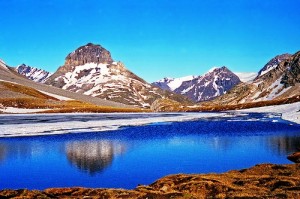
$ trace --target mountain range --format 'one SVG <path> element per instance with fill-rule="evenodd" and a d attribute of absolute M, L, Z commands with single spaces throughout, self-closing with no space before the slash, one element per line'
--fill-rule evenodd
<path fill-rule="evenodd" d="M 256 73 L 236 73 L 231 71 L 226 67 L 213 68 L 205 74 L 201 75 L 194 75 L 178 78 L 164 78 L 150 84 L 127 69 L 122 62 L 113 60 L 109 51 L 102 46 L 89 43 L 78 48 L 66 56 L 64 65 L 58 68 L 56 72 L 52 74 L 44 70 L 22 64 L 15 68 L 9 67 L 2 61 L 0 61 L 0 80 L 18 80 L 18 82 L 25 82 L 20 80 L 21 76 L 25 77 L 38 83 L 39 84 L 25 83 L 38 89 L 44 85 L 46 89 L 58 87 L 55 92 L 63 96 L 65 91 L 69 97 L 71 92 L 73 99 L 77 99 L 74 95 L 85 96 L 83 101 L 94 101 L 98 104 L 103 104 L 104 101 L 117 103 L 137 107 L 148 108 L 156 101 L 160 99 L 169 99 L 168 103 L 174 101 L 177 107 L 191 106 L 196 103 L 208 102 L 212 104 L 223 105 L 230 105 L 272 100 L 283 99 L 299 95 L 299 70 L 299 52 L 293 55 L 287 54 L 279 55 L 273 58 Z M 104 100 L 100 103 L 96 102 L 96 98 Z M 159 102 L 154 104 L 159 107 Z"/>

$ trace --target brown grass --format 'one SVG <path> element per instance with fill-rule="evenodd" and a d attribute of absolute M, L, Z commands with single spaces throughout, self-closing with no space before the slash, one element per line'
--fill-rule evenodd
<path fill-rule="evenodd" d="M 49 99 L 59 101 L 59 100 L 51 96 L 49 96 L 32 88 L 18 84 L 14 84 L 14 83 L 0 81 L 0 85 L 4 87 L 3 89 L 6 89 L 13 92 L 20 93 L 27 95 L 31 97 L 33 97 L 41 99 Z"/>
<path fill-rule="evenodd" d="M 12 92 L 24 94 L 26 96 L 23 97 L 0 98 L 0 103 L 5 107 L 10 107 L 30 109 L 52 109 L 50 110 L 44 111 L 41 113 L 59 113 L 80 112 L 92 112 L 96 113 L 121 112 L 149 112 L 149 109 L 133 108 L 120 108 L 114 107 L 100 106 L 75 100 L 61 101 L 51 96 L 49 96 L 32 88 L 25 86 L 8 82 L 0 81 L 0 85 L 2 90 L 7 90 Z"/>
<path fill-rule="evenodd" d="M 277 105 L 288 104 L 298 102 L 300 101 L 300 95 L 296 96 L 294 96 L 289 98 L 277 100 L 261 101 L 259 102 L 247 103 L 232 105 L 219 105 L 213 104 L 209 105 L 209 103 L 207 103 L 203 106 L 189 108 L 185 107 L 182 111 L 192 112 L 205 111 L 218 111 L 235 110 L 253 108 L 260 107 Z"/>
<path fill-rule="evenodd" d="M 51 110 L 44 111 L 41 113 L 57 113 L 80 112 L 92 112 L 96 113 L 105 112 L 103 113 L 112 112 L 149 112 L 149 110 L 147 109 L 133 108 L 119 108 L 115 107 L 99 106 L 79 101 L 71 100 L 73 101 L 59 101 L 42 99 L 32 98 L 7 98 L 5 99 L 0 99 L 0 104 L 3 104 L 5 108 L 6 107 L 12 107 L 30 109 L 53 109 Z"/>

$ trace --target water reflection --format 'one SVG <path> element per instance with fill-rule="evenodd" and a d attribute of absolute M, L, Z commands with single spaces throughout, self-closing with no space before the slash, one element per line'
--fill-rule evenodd
<path fill-rule="evenodd" d="M 6 152 L 7 148 L 5 144 L 1 144 L 0 142 L 0 162 L 4 161 L 4 160 L 6 156 Z"/>
<path fill-rule="evenodd" d="M 103 140 L 99 141 L 95 140 L 91 141 L 90 139 L 85 141 L 74 141 L 66 143 L 65 150 L 68 160 L 74 165 L 81 170 L 87 172 L 92 175 L 102 171 L 106 168 L 112 164 L 113 159 L 115 155 L 124 153 L 126 149 L 124 145 L 118 142 L 114 142 L 107 140 Z"/>
<path fill-rule="evenodd" d="M 296 137 L 286 136 L 273 136 L 275 137 L 270 137 L 268 141 L 269 148 L 275 153 L 279 154 L 280 155 L 286 155 L 292 153 L 296 151 L 300 148 L 300 137 L 294 136 Z"/>

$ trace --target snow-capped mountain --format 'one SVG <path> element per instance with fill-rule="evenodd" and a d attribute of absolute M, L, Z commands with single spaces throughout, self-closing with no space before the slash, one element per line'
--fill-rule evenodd
<path fill-rule="evenodd" d="M 210 100 L 219 96 L 225 93 L 240 82 L 240 78 L 224 66 L 220 68 L 215 67 L 211 69 L 205 74 L 201 76 L 190 76 L 179 78 L 165 78 L 156 82 L 152 83 L 152 85 L 155 85 L 163 89 L 168 90 L 174 91 L 176 93 L 181 94 L 186 96 L 190 99 L 196 102 L 205 101 Z"/>
<path fill-rule="evenodd" d="M 177 100 L 185 101 L 187 99 L 174 93 L 164 91 L 157 87 L 151 85 L 124 67 L 126 66 L 120 62 L 115 62 L 111 57 L 111 53 L 101 46 L 89 43 L 89 44 L 80 47 L 66 57 L 65 64 L 58 69 L 45 83 L 64 89 L 84 94 L 125 104 L 143 107 L 148 107 L 158 98 L 166 97 Z"/>
<path fill-rule="evenodd" d="M 185 81 L 189 81 L 197 77 L 198 76 L 192 76 L 192 75 L 190 76 L 183 77 L 177 78 L 169 78 L 167 77 L 152 83 L 152 85 L 156 86 L 164 90 L 173 91 L 180 87 L 183 82 Z"/>
<path fill-rule="evenodd" d="M 176 93 L 179 93 L 186 96 L 196 102 L 205 101 L 213 99 L 225 93 L 229 90 L 236 85 L 240 83 L 240 79 L 233 73 L 227 68 L 224 66 L 219 68 L 215 68 L 211 70 L 207 73 L 202 76 L 199 76 L 189 81 L 186 81 L 182 83 L 180 87 L 175 90 Z"/>
<path fill-rule="evenodd" d="M 18 73 L 26 77 L 31 80 L 36 81 L 34 82 L 39 82 L 43 83 L 53 74 L 44 70 L 22 64 L 22 65 L 17 66 L 15 69 Z"/>
<path fill-rule="evenodd" d="M 246 82 L 238 85 L 227 93 L 227 94 L 217 98 L 215 102 L 219 104 L 236 104 L 254 102 L 273 100 L 280 99 L 287 99 L 285 98 L 296 96 L 300 94 L 300 62 L 299 58 L 300 56 L 300 52 L 295 53 L 297 54 L 292 55 L 286 54 L 277 56 L 269 61 L 260 71 L 255 79 L 251 82 Z"/>

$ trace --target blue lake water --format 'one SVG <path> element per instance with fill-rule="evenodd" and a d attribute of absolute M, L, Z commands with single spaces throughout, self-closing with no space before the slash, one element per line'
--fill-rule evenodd
<path fill-rule="evenodd" d="M 294 124 L 281 120 L 278 115 L 270 118 L 263 114 L 248 114 L 238 116 L 204 119 L 200 119 L 196 121 L 165 123 L 157 123 L 149 125 L 133 127 L 125 127 L 119 130 L 115 131 L 57 135 L 8 138 L 0 138 L 0 189 L 9 188 L 16 189 L 20 188 L 41 189 L 52 187 L 69 187 L 73 186 L 88 187 L 133 188 L 140 184 L 149 184 L 162 177 L 170 174 L 185 173 L 218 173 L 230 170 L 246 168 L 261 163 L 292 163 L 285 159 L 287 155 L 296 150 L 300 145 L 300 125 Z"/>

